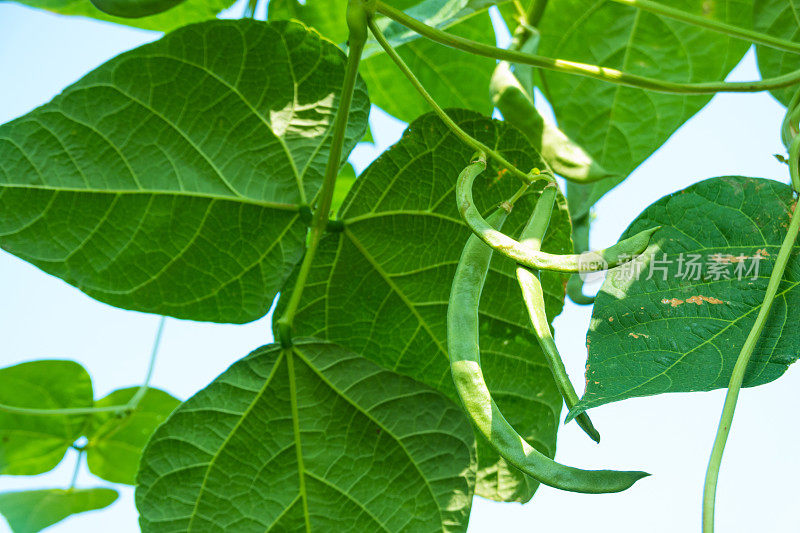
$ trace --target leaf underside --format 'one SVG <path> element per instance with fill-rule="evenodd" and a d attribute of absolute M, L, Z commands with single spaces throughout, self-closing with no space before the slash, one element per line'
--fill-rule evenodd
<path fill-rule="evenodd" d="M 641 75 L 677 82 L 721 81 L 740 60 L 749 46 L 747 42 L 607 0 L 567 0 L 548 4 L 541 25 L 540 53 L 550 57 L 599 65 Z M 601 197 L 643 162 L 683 124 L 709 102 L 711 95 L 675 95 L 630 88 L 584 77 L 540 70 L 542 86 L 554 110 L 560 128 L 589 152 L 601 166 L 620 177 L 608 178 L 586 186 L 590 190 L 578 201 L 570 204 L 572 215 L 579 218 Z M 672 7 L 742 27 L 752 27 L 752 0 L 681 0 L 668 3 Z"/>
<path fill-rule="evenodd" d="M 202 23 L 177 30 L 162 39 L 116 57 L 37 110 L 0 127 L 0 246 L 106 303 L 123 308 L 196 320 L 242 323 L 262 317 L 304 251 L 306 228 L 298 213 L 299 206 L 312 202 L 321 184 L 344 70 L 344 54 L 333 45 L 296 23 L 241 20 Z M 344 146 L 346 155 L 364 135 L 369 106 L 363 82 L 357 84 Z"/>
<path fill-rule="evenodd" d="M 456 406 L 434 390 L 384 369 L 335 345 L 306 338 L 287 350 L 275 345 L 264 346 L 237 363 L 176 410 L 154 435 L 143 456 L 136 495 L 142 529 L 144 533 L 168 531 L 234 531 L 242 533 L 272 531 L 465 531 L 476 477 L 473 432 Z"/>

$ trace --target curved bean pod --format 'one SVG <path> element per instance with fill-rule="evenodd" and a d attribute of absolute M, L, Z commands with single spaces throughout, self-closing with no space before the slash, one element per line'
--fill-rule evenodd
<path fill-rule="evenodd" d="M 578 254 L 557 255 L 533 250 L 490 226 L 474 206 L 472 187 L 474 180 L 486 167 L 485 159 L 481 157 L 467 166 L 458 177 L 456 189 L 457 205 L 462 217 L 470 228 L 479 238 L 493 249 L 522 265 L 539 270 L 547 270 L 570 273 L 599 271 L 608 269 L 630 261 L 646 250 L 652 235 L 659 227 L 646 230 L 605 249 Z"/>
<path fill-rule="evenodd" d="M 545 456 L 525 441 L 507 421 L 493 400 L 484 380 L 480 364 L 480 354 L 478 340 L 478 306 L 492 254 L 492 249 L 484 245 L 475 235 L 471 235 L 464 248 L 454 278 L 449 303 L 447 320 L 449 357 L 455 386 L 470 420 L 501 456 L 523 472 L 544 484 L 564 490 L 585 493 L 605 493 L 618 492 L 626 489 L 648 474 L 644 472 L 603 470 L 590 471 L 562 465 Z M 491 217 L 492 222 L 502 223 L 506 213 L 502 211 Z"/>

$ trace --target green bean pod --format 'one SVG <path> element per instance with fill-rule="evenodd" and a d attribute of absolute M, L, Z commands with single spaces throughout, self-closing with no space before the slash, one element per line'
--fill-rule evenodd
<path fill-rule="evenodd" d="M 478 331 L 478 307 L 493 250 L 485 245 L 474 235 L 470 235 L 461 256 L 453 281 L 447 314 L 448 348 L 451 370 L 455 385 L 468 416 L 477 429 L 506 461 L 543 484 L 564 490 L 585 493 L 607 493 L 623 491 L 649 473 L 635 471 L 583 470 L 559 464 L 542 454 L 521 437 L 505 418 L 493 400 L 487 387 L 481 370 Z M 494 223 L 501 224 L 507 215 L 502 210 L 489 218 Z"/>
<path fill-rule="evenodd" d="M 564 364 L 552 335 L 546 312 L 543 289 L 538 274 L 523 266 L 517 265 L 516 275 L 534 332 L 547 361 L 558 389 L 568 409 L 570 410 L 578 403 L 579 398 L 569 378 Z M 534 250 L 539 250 L 550 220 L 557 193 L 556 186 L 547 186 L 541 194 L 531 217 L 519 238 L 522 243 Z M 593 441 L 600 443 L 600 435 L 586 412 L 576 417 L 577 423 Z"/>
<path fill-rule="evenodd" d="M 534 250 L 490 226 L 474 206 L 472 187 L 474 180 L 486 167 L 485 159 L 481 158 L 469 164 L 459 175 L 456 188 L 457 204 L 462 217 L 473 232 L 494 250 L 522 265 L 539 270 L 547 270 L 570 273 L 599 271 L 609 269 L 630 261 L 645 251 L 653 234 L 659 227 L 646 230 L 605 249 L 578 254 L 557 255 Z"/>

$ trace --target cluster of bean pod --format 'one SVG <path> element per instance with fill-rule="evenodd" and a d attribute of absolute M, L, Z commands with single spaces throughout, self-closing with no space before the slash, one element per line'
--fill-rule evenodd
<path fill-rule="evenodd" d="M 547 230 L 558 190 L 554 182 L 546 185 L 527 224 L 518 241 L 502 233 L 502 225 L 513 206 L 513 201 L 505 202 L 486 221 L 474 205 L 471 188 L 474 180 L 486 167 L 485 157 L 480 155 L 463 170 L 458 179 L 456 190 L 459 211 L 472 232 L 463 250 L 452 284 L 447 316 L 448 348 L 453 379 L 468 416 L 477 429 L 503 458 L 523 472 L 546 485 L 569 491 L 585 493 L 606 493 L 623 491 L 648 474 L 640 471 L 584 470 L 557 463 L 531 446 L 508 422 L 492 398 L 484 379 L 480 360 L 478 307 L 493 251 L 497 251 L 517 263 L 516 274 L 535 334 L 548 362 L 560 393 L 570 409 L 577 403 L 578 397 L 569 379 L 551 333 L 545 310 L 542 288 L 536 269 L 572 273 L 606 269 L 634 259 L 646 249 L 656 228 L 647 230 L 606 249 L 579 255 L 554 255 L 541 251 L 541 243 Z M 594 440 L 599 442 L 600 435 L 584 412 L 576 418 L 579 425 Z"/>

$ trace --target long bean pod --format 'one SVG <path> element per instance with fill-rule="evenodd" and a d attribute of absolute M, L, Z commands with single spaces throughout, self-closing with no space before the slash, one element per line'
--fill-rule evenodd
<path fill-rule="evenodd" d="M 452 374 L 456 388 L 471 421 L 497 452 L 512 465 L 544 484 L 564 490 L 585 493 L 605 493 L 618 492 L 626 489 L 648 474 L 642 471 L 584 470 L 559 464 L 536 450 L 521 437 L 505 418 L 493 400 L 485 382 L 481 368 L 478 332 L 478 306 L 493 251 L 474 235 L 470 235 L 460 258 L 452 286 L 447 315 L 448 347 Z M 506 215 L 502 210 L 489 218 L 495 223 L 501 224 Z"/>
<path fill-rule="evenodd" d="M 516 269 L 516 275 L 534 332 L 547 361 L 558 389 L 568 409 L 570 410 L 578 403 L 579 398 L 568 376 L 566 369 L 551 332 L 546 312 L 543 289 L 537 273 L 519 264 Z M 534 250 L 539 250 L 550 220 L 557 193 L 556 186 L 547 185 L 541 194 L 531 217 L 520 237 L 520 242 Z M 576 422 L 592 440 L 599 443 L 600 435 L 586 412 L 576 416 Z"/>
<path fill-rule="evenodd" d="M 557 255 L 534 250 L 497 230 L 488 224 L 474 205 L 472 187 L 474 180 L 486 167 L 485 158 L 478 158 L 469 164 L 458 177 L 456 189 L 458 207 L 462 217 L 473 232 L 494 250 L 525 266 L 540 270 L 547 270 L 571 273 L 597 271 L 615 267 L 631 260 L 645 251 L 652 235 L 658 228 L 648 229 L 605 249 L 578 254 Z"/>

